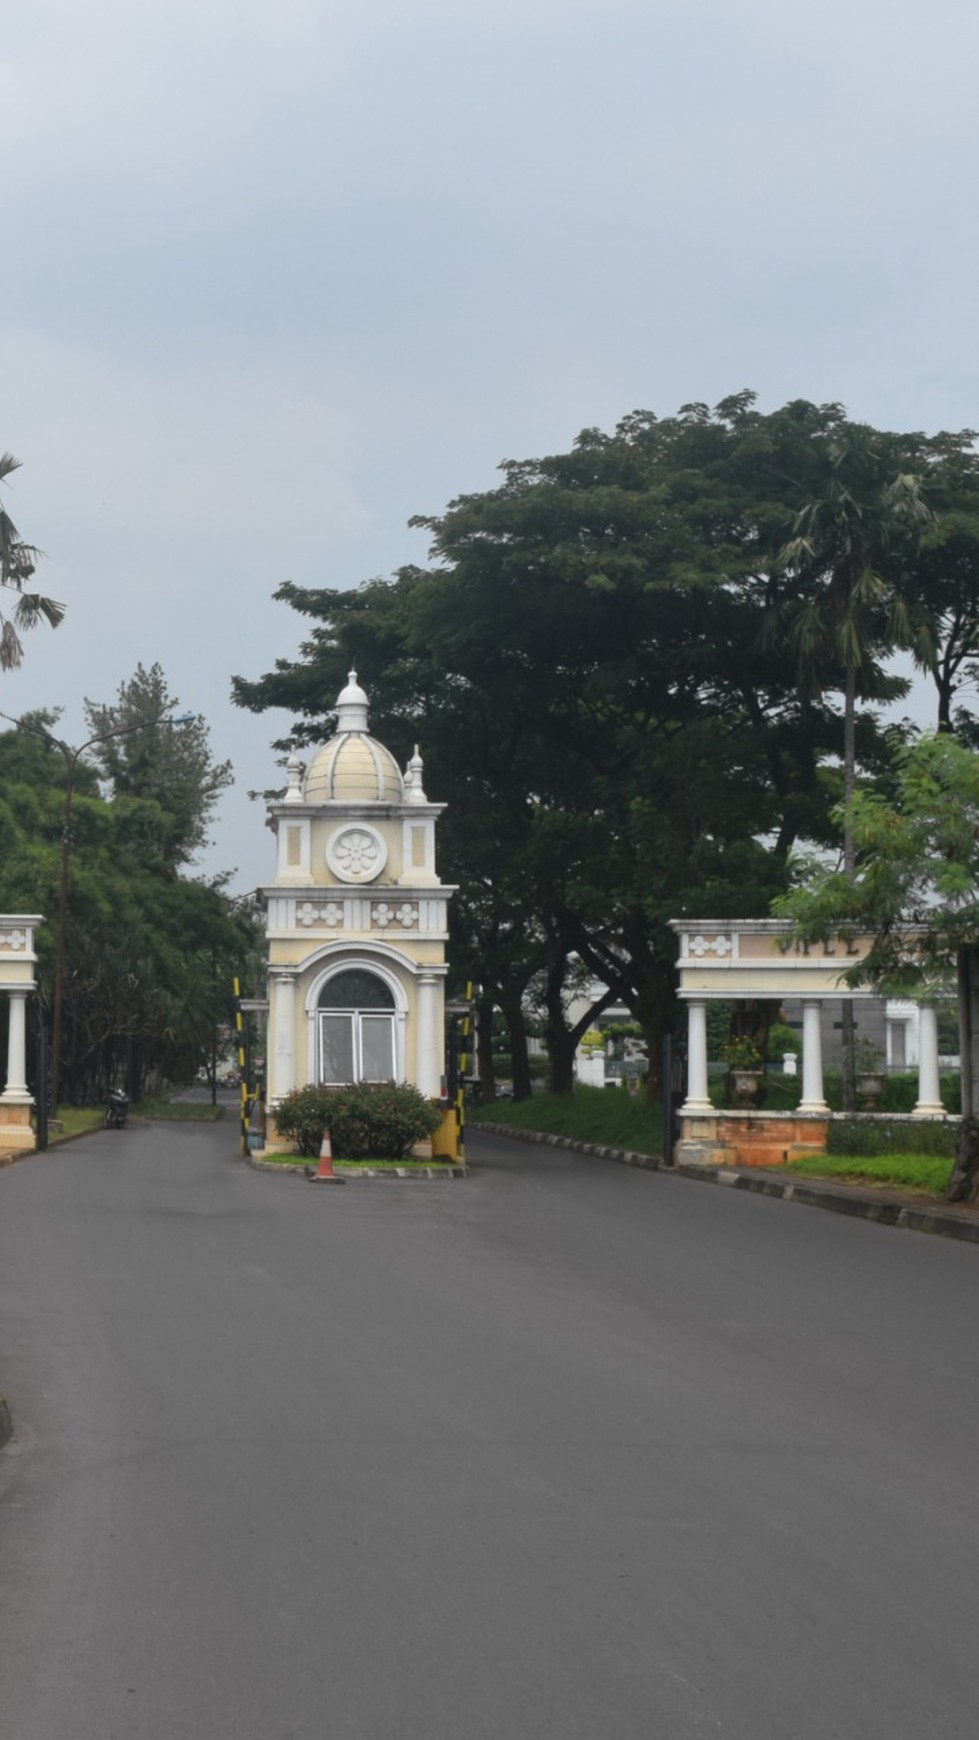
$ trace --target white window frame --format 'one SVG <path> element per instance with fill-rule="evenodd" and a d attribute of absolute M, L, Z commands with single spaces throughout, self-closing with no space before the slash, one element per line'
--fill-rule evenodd
<path fill-rule="evenodd" d="M 344 1086 L 352 1083 L 328 1079 L 326 1072 L 325 1020 L 341 1018 L 348 1019 L 352 1025 L 352 1042 L 351 1049 L 354 1073 L 353 1082 L 359 1083 L 365 1080 L 397 1080 L 397 1019 L 395 1010 L 371 1009 L 344 1009 L 324 1007 L 318 1010 L 318 1082 L 325 1086 Z M 365 1019 L 383 1023 L 388 1030 L 390 1073 L 380 1077 L 364 1078 L 363 1023 Z"/>

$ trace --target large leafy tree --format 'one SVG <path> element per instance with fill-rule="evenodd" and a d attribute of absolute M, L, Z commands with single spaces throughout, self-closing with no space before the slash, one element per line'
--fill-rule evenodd
<path fill-rule="evenodd" d="M 106 799 L 100 790 L 99 768 L 85 755 L 70 766 L 56 739 L 57 714 L 26 714 L 20 728 L 0 734 L 0 825 L 6 849 L 0 858 L 0 909 L 58 912 L 64 854 L 66 779 L 73 779 L 70 846 L 71 874 L 67 891 L 60 1056 L 66 1093 L 76 1101 L 98 1097 L 107 1083 L 124 1072 L 134 1093 L 146 1084 L 193 1075 L 216 1024 L 229 1019 L 232 979 L 252 953 L 255 917 L 213 885 L 181 877 L 160 857 L 160 805 L 148 798 Z M 39 934 L 41 998 L 50 1005 L 57 973 L 55 925 L 48 923 Z"/>
<path fill-rule="evenodd" d="M 852 832 L 856 856 L 853 875 L 811 857 L 800 857 L 795 865 L 796 886 L 776 903 L 780 915 L 790 917 L 804 940 L 822 939 L 851 924 L 871 933 L 875 941 L 869 955 L 849 974 L 853 982 L 867 982 L 892 995 L 913 995 L 935 990 L 954 968 L 958 987 L 963 1124 L 959 1156 L 949 1189 L 952 1199 L 974 1199 L 979 1191 L 979 779 L 979 757 L 946 732 L 922 738 L 899 752 L 891 792 L 856 791 L 844 819 Z"/>
<path fill-rule="evenodd" d="M 21 664 L 24 655 L 19 631 L 30 630 L 43 620 L 55 628 L 63 618 L 65 606 L 27 587 L 35 572 L 40 555 L 38 549 L 24 541 L 2 503 L 0 501 L 0 671 L 15 668 Z M 21 463 L 8 452 L 0 455 L 0 482 L 5 482 Z M 7 599 L 13 599 L 8 607 L 2 607 Z"/>
<path fill-rule="evenodd" d="M 880 659 L 902 646 L 916 651 L 923 662 L 931 659 L 932 649 L 926 623 L 900 585 L 932 513 L 925 499 L 921 474 L 906 468 L 911 458 L 899 441 L 839 418 L 812 439 L 809 473 L 815 493 L 799 508 L 792 535 L 783 548 L 780 559 L 795 581 L 794 596 L 782 607 L 783 629 L 798 655 L 800 684 L 825 685 L 841 670 L 844 701 L 842 757 L 844 806 L 853 799 L 856 776 L 856 715 L 859 686 L 890 699 L 895 691 L 882 689 Z M 844 865 L 849 874 L 854 866 L 852 838 L 844 827 Z"/>
<path fill-rule="evenodd" d="M 855 850 L 849 815 L 856 784 L 857 755 L 856 726 L 858 692 L 891 699 L 896 688 L 883 671 L 881 661 L 897 647 L 913 649 L 922 663 L 931 662 L 935 654 L 921 611 L 915 611 L 899 587 L 931 512 L 924 498 L 921 475 L 906 468 L 910 460 L 906 443 L 835 416 L 812 440 L 809 471 L 814 492 L 799 511 L 780 559 L 797 581 L 797 593 L 783 607 L 784 626 L 798 655 L 800 684 L 839 683 L 833 667 L 843 672 L 843 863 L 846 876 L 854 874 Z M 852 1111 L 855 1105 L 855 1036 L 852 1003 L 842 1006 L 843 1105 Z"/>
<path fill-rule="evenodd" d="M 586 429 L 568 453 L 504 463 L 498 488 L 452 501 L 442 515 L 415 521 L 430 533 L 432 563 L 346 593 L 282 587 L 278 595 L 313 623 L 298 663 L 283 661 L 258 681 L 235 679 L 234 697 L 245 706 L 292 708 L 299 742 L 328 730 L 323 710 L 353 661 L 371 689 L 375 729 L 403 754 L 421 734 L 432 790 L 450 803 L 443 834 L 443 869 L 467 891 L 456 907 L 456 950 L 473 966 L 485 947 L 511 1008 L 518 1007 L 534 957 L 559 987 L 563 956 L 573 952 L 628 1006 L 643 1027 L 654 1069 L 664 1026 L 672 1019 L 675 947 L 668 918 L 762 915 L 785 882 L 788 854 L 800 839 L 833 848 L 840 838 L 833 812 L 859 765 L 878 776 L 891 754 L 871 704 L 904 692 L 884 667 L 896 643 L 926 647 L 929 618 L 909 585 L 914 545 L 925 516 L 919 479 L 935 466 L 937 450 L 924 438 L 881 435 L 850 423 L 840 406 L 795 401 L 765 416 L 746 392 L 715 406 L 689 405 L 671 419 L 635 412 L 611 434 Z"/>
<path fill-rule="evenodd" d="M 419 732 L 423 735 L 429 788 L 448 801 L 442 865 L 467 891 L 456 912 L 466 932 L 468 890 L 478 888 L 479 925 L 463 941 L 472 956 L 492 936 L 503 1006 L 518 1007 L 528 971 L 545 964 L 558 983 L 562 956 L 573 950 L 642 1021 L 654 1062 L 672 1001 L 674 942 L 665 920 L 679 912 L 763 913 L 780 881 L 780 864 L 800 829 L 825 830 L 825 797 L 815 772 L 830 739 L 832 715 L 817 699 L 799 700 L 791 670 L 762 635 L 772 585 L 770 554 L 788 534 L 799 499 L 785 500 L 785 452 L 804 438 L 806 415 L 787 411 L 774 431 L 742 395 L 711 413 L 699 405 L 666 422 L 638 413 L 610 436 L 586 430 L 569 454 L 505 465 L 499 489 L 453 502 L 440 519 L 423 522 L 432 535 L 434 565 L 342 594 L 283 587 L 278 595 L 315 622 L 298 665 L 283 662 L 258 682 L 235 680 L 236 700 L 255 709 L 284 705 L 300 715 L 300 737 L 327 730 L 322 711 L 351 659 L 372 688 L 374 729 L 404 753 Z"/>
<path fill-rule="evenodd" d="M 155 848 L 162 863 L 172 869 L 188 864 L 208 842 L 208 826 L 220 793 L 233 782 L 231 762 L 216 763 L 210 750 L 208 726 L 200 715 L 179 715 L 180 701 L 171 694 L 160 664 L 145 669 L 140 663 L 132 677 L 120 685 L 115 702 L 104 704 L 86 701 L 86 716 L 93 739 L 92 756 L 115 801 L 121 805 L 132 799 L 156 807 Z M 141 810 L 144 826 L 150 823 L 149 811 Z"/>
<path fill-rule="evenodd" d="M 953 434 L 942 434 L 924 443 L 919 437 L 919 450 L 915 457 L 933 516 L 916 548 L 905 550 L 898 581 L 903 596 L 913 598 L 915 612 L 926 633 L 918 638 L 917 661 L 934 684 L 937 730 L 952 731 L 975 748 L 979 742 L 975 704 L 979 670 L 979 459 L 972 430 Z"/>

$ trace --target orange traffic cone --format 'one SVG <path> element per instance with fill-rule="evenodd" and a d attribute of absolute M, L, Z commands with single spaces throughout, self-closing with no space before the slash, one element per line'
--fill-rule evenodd
<path fill-rule="evenodd" d="M 341 1184 L 345 1181 L 334 1173 L 330 1131 L 326 1130 L 322 1138 L 318 1168 L 314 1174 L 311 1169 L 307 1168 L 307 1173 L 311 1181 Z"/>

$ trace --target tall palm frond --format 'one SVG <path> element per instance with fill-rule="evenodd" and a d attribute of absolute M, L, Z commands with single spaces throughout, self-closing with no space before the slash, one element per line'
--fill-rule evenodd
<path fill-rule="evenodd" d="M 25 592 L 24 587 L 33 575 L 42 553 L 34 546 L 24 543 L 7 511 L 0 505 L 0 585 L 19 595 L 9 615 L 0 609 L 0 670 L 16 669 L 23 660 L 23 648 L 17 630 L 30 630 L 43 620 L 55 628 L 66 614 L 64 604 L 35 592 Z M 20 463 L 11 453 L 2 453 L 0 457 L 0 482 L 5 481 Z"/>

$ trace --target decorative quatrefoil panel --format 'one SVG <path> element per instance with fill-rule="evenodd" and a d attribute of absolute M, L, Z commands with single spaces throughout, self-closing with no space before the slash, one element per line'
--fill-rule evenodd
<path fill-rule="evenodd" d="M 407 902 L 394 906 L 384 902 L 375 902 L 372 908 L 372 922 L 375 927 L 385 929 L 393 925 L 397 926 L 403 930 L 410 929 L 418 923 L 418 912 L 416 903 Z"/>
<path fill-rule="evenodd" d="M 296 916 L 298 924 L 306 928 L 321 924 L 332 929 L 342 928 L 344 916 L 342 905 L 334 902 L 318 905 L 306 901 L 297 907 Z"/>
<path fill-rule="evenodd" d="M 697 958 L 701 958 L 710 953 L 722 959 L 731 953 L 733 949 L 733 944 L 729 936 L 719 935 L 711 937 L 698 934 L 690 938 L 689 945 L 689 953 Z"/>

